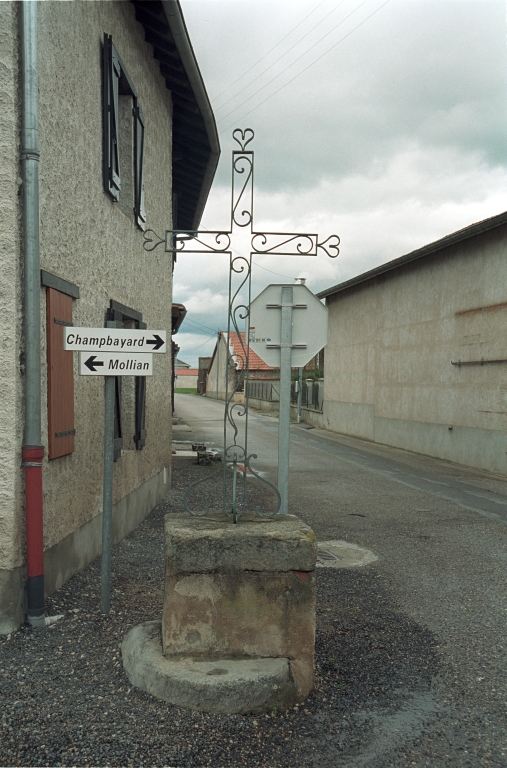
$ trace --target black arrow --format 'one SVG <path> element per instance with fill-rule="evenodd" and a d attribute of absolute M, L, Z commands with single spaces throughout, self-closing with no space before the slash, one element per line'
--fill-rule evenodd
<path fill-rule="evenodd" d="M 154 351 L 158 350 L 164 343 L 163 339 L 157 334 L 155 334 L 153 339 L 148 339 L 146 343 L 154 345 L 153 350 Z"/>
<path fill-rule="evenodd" d="M 96 372 L 96 367 L 99 366 L 104 366 L 104 362 L 102 361 L 97 361 L 95 355 L 93 355 L 85 361 L 85 365 L 90 371 L 95 372 Z"/>

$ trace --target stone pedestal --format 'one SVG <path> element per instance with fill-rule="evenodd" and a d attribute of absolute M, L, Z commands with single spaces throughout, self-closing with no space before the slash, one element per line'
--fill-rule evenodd
<path fill-rule="evenodd" d="M 159 671 L 151 676 L 155 682 L 143 688 L 179 705 L 219 712 L 259 712 L 291 706 L 305 699 L 313 687 L 315 627 L 315 570 L 317 547 L 314 532 L 294 516 L 281 516 L 271 520 L 244 517 L 235 525 L 224 518 L 197 518 L 168 515 L 165 523 L 166 545 L 166 574 L 161 639 L 152 625 L 141 642 L 150 645 L 151 657 L 164 654 L 159 660 L 171 679 L 178 677 L 177 684 L 162 684 Z M 124 662 L 131 681 L 137 685 L 135 667 L 139 668 L 139 628 L 137 633 L 137 652 L 129 635 L 124 642 Z M 182 675 L 188 677 L 188 685 L 182 684 Z"/>

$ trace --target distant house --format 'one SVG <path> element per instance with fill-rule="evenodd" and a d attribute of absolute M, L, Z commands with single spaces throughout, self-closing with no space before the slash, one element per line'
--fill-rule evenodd
<path fill-rule="evenodd" d="M 194 369 L 189 367 L 175 368 L 175 390 L 187 389 L 193 391 L 197 389 L 198 373 L 199 373 L 198 369 Z"/>
<path fill-rule="evenodd" d="M 507 212 L 470 226 L 320 293 L 329 310 L 329 332 L 325 355 L 325 394 L 323 414 L 315 414 L 311 420 L 326 429 L 479 468 L 507 474 Z"/>
<path fill-rule="evenodd" d="M 214 349 L 206 381 L 206 396 L 225 400 L 226 394 L 226 384 L 229 396 L 236 391 L 236 400 L 243 401 L 244 381 L 246 369 L 246 362 L 247 350 L 244 332 L 230 332 L 229 343 L 227 343 L 227 331 L 221 331 Z M 253 350 L 248 349 L 248 369 L 250 381 L 261 380 L 279 380 L 279 369 L 268 366 Z"/>
<path fill-rule="evenodd" d="M 205 395 L 206 391 L 207 376 L 212 359 L 211 357 L 207 356 L 205 357 L 203 356 L 198 358 L 198 382 L 197 384 L 198 394 Z"/>

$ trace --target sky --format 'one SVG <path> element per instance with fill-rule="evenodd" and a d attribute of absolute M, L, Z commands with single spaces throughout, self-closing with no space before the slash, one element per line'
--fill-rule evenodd
<path fill-rule="evenodd" d="M 252 273 L 252 298 L 270 283 L 290 283 L 303 276 L 314 293 L 339 283 L 473 223 L 507 210 L 507 37 L 505 0 L 260 0 L 181 0 L 183 14 L 217 122 L 223 152 L 201 224 L 203 229 L 229 229 L 232 132 L 235 128 L 252 128 L 256 137 L 249 147 L 255 151 L 254 228 L 258 231 L 316 232 L 323 238 L 337 233 L 341 240 L 339 257 L 255 257 Z M 175 340 L 180 346 L 179 358 L 195 367 L 199 356 L 212 354 L 217 330 L 227 326 L 228 259 L 220 255 L 179 255 L 175 269 L 173 301 L 185 304 L 188 314 Z M 235 244 L 237 253 L 245 252 L 242 242 Z"/>

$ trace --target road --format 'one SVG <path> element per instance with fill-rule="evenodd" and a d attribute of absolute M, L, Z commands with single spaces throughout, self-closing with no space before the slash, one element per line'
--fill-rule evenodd
<path fill-rule="evenodd" d="M 385 600 L 385 610 L 400 623 L 409 621 L 412 626 L 431 633 L 438 656 L 438 671 L 432 672 L 429 690 L 409 692 L 413 699 L 403 710 L 379 713 L 375 736 L 351 765 L 507 766 L 507 664 L 506 652 L 507 478 L 347 437 L 292 424 L 289 510 L 312 526 L 319 540 L 341 539 L 373 551 L 379 559 L 356 572 L 358 589 L 375 586 L 377 600 Z M 176 413 L 193 432 L 175 432 L 175 438 L 212 443 L 221 448 L 223 403 L 195 396 L 176 395 Z M 250 414 L 249 451 L 259 455 L 254 465 L 276 483 L 277 418 L 256 412 Z M 394 743 L 407 759 L 390 761 Z"/>

